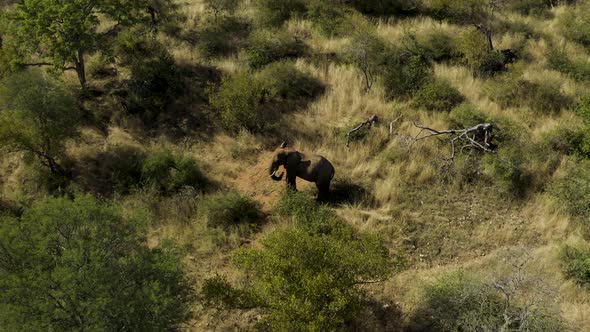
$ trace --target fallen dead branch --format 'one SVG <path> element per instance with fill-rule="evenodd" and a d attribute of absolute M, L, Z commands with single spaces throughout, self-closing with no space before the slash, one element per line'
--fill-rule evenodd
<path fill-rule="evenodd" d="M 461 129 L 438 130 L 414 123 L 414 126 L 420 129 L 419 133 L 414 137 L 414 142 L 429 138 L 444 135 L 449 135 L 453 136 L 450 140 L 451 148 L 451 155 L 447 159 L 452 160 L 455 155 L 457 145 L 461 145 L 460 151 L 463 153 L 464 149 L 473 149 L 488 153 L 495 153 L 496 145 L 492 142 L 493 138 L 493 132 L 494 126 L 489 123 L 483 123 L 469 128 Z"/>
<path fill-rule="evenodd" d="M 366 126 L 369 130 L 373 124 L 377 123 L 379 119 L 377 115 L 371 115 L 367 121 L 363 122 L 348 132 L 346 136 L 347 137 L 347 141 L 346 146 L 349 147 L 350 141 L 350 135 Z"/>

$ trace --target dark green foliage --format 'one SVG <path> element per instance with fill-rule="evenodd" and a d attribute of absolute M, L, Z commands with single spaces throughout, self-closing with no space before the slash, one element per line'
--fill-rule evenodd
<path fill-rule="evenodd" d="M 127 110 L 131 113 L 145 114 L 149 119 L 153 119 L 163 112 L 182 91 L 182 86 L 177 68 L 172 56 L 161 43 L 157 41 L 156 36 L 143 29 L 131 29 L 121 34 L 116 41 L 115 54 L 125 66 L 129 66 L 131 73 L 131 78 L 128 83 Z"/>
<path fill-rule="evenodd" d="M 303 98 L 313 98 L 323 91 L 323 85 L 316 79 L 307 74 L 302 72 L 296 68 L 292 62 L 280 61 L 269 65 L 263 69 L 259 76 L 264 88 L 268 93 L 271 99 L 278 101 L 294 101 Z"/>
<path fill-rule="evenodd" d="M 52 198 L 36 203 L 19 218 L 3 218 L 0 224 L 0 323 L 6 330 L 50 330 L 61 331 L 84 330 L 128 330 L 157 331 L 173 329 L 189 318 L 192 293 L 185 277 L 180 259 L 171 247 L 149 248 L 142 235 L 141 222 L 124 219 L 118 210 L 108 205 L 100 203 L 90 196 L 81 196 L 72 201 L 65 198 Z"/>
<path fill-rule="evenodd" d="M 572 155 L 590 159 L 590 132 L 587 126 L 582 126 L 578 124 L 564 124 L 558 126 L 552 130 L 545 134 L 543 143 L 545 147 L 565 155 Z"/>
<path fill-rule="evenodd" d="M 436 111 L 443 111 L 447 112 L 457 105 L 464 101 L 464 98 L 458 90 L 451 85 L 448 81 L 442 80 L 432 80 L 427 83 L 414 94 L 413 99 L 413 103 L 416 107 Z"/>
<path fill-rule="evenodd" d="M 312 233 L 327 234 L 333 232 L 335 228 L 339 227 L 340 223 L 338 219 L 327 206 L 319 205 L 304 193 L 290 190 L 285 190 L 278 203 L 274 208 L 273 213 L 279 216 L 292 218 L 298 226 Z"/>
<path fill-rule="evenodd" d="M 420 56 L 407 54 L 398 49 L 390 48 L 384 55 L 385 64 L 382 71 L 383 79 L 383 83 L 387 94 L 390 98 L 399 97 L 408 97 L 418 90 L 432 78 L 432 70 L 430 62 L 425 58 Z"/>
<path fill-rule="evenodd" d="M 549 51 L 548 58 L 548 63 L 551 68 L 567 75 L 577 81 L 590 81 L 590 62 L 584 61 L 578 61 L 570 59 L 566 53 L 566 52 L 554 48 Z"/>
<path fill-rule="evenodd" d="M 258 249 L 239 249 L 233 260 L 250 276 L 251 285 L 247 288 L 259 302 L 261 306 L 268 310 L 264 322 L 269 330 L 278 331 L 290 330 L 305 331 L 329 331 L 342 328 L 343 324 L 356 316 L 360 308 L 360 295 L 355 286 L 359 282 L 381 278 L 387 275 L 387 250 L 377 238 L 367 234 L 354 232 L 350 229 L 328 235 L 317 235 L 300 228 L 283 227 L 272 232 L 262 240 L 262 247 Z"/>
<path fill-rule="evenodd" d="M 142 168 L 142 164 L 146 157 L 145 153 L 138 150 L 129 148 L 116 147 L 109 150 L 104 157 L 104 167 L 106 168 L 109 175 L 109 183 L 111 183 L 114 191 L 123 194 L 128 194 L 133 188 L 138 186 L 141 182 L 142 176 L 141 172 Z"/>
<path fill-rule="evenodd" d="M 502 301 L 492 288 L 487 287 L 474 278 L 461 271 L 447 275 L 436 282 L 426 286 L 423 291 L 424 298 L 416 314 L 414 331 L 461 331 L 496 330 L 495 327 L 501 326 L 503 321 L 502 314 Z"/>
<path fill-rule="evenodd" d="M 11 152 L 21 151 L 32 155 L 36 158 L 55 175 L 65 175 L 65 171 L 57 161 L 63 158 L 66 140 L 76 137 L 78 133 L 78 126 L 81 121 L 81 115 L 77 107 L 75 98 L 66 89 L 62 84 L 44 75 L 39 71 L 27 71 L 17 73 L 4 79 L 0 85 L 0 105 L 2 109 L 0 113 L 0 147 Z"/>
<path fill-rule="evenodd" d="M 545 16 L 547 15 L 549 9 L 554 5 L 554 1 L 548 0 L 516 0 L 508 3 L 509 9 L 517 12 L 524 15 Z"/>
<path fill-rule="evenodd" d="M 343 27 L 345 12 L 342 7 L 337 4 L 336 1 L 330 0 L 307 0 L 306 5 L 307 9 L 306 13 L 306 17 L 317 25 L 323 33 L 330 36 L 339 34 Z"/>
<path fill-rule="evenodd" d="M 560 257 L 564 273 L 570 278 L 574 279 L 578 283 L 589 288 L 590 284 L 590 251 L 586 248 L 582 248 L 575 246 L 565 245 L 561 250 Z"/>
<path fill-rule="evenodd" d="M 565 206 L 571 214 L 580 218 L 584 225 L 590 225 L 590 161 L 582 160 L 570 168 L 567 177 L 557 181 L 551 186 L 550 190 Z"/>
<path fill-rule="evenodd" d="M 250 30 L 250 26 L 238 18 L 231 16 L 225 16 L 212 20 L 205 21 L 204 25 L 200 28 L 197 40 L 197 48 L 202 55 L 207 58 L 218 56 L 225 56 L 233 53 L 246 44 L 245 40 Z"/>
<path fill-rule="evenodd" d="M 528 169 L 526 163 L 528 158 L 524 150 L 514 146 L 505 146 L 498 149 L 496 154 L 487 154 L 484 158 L 484 168 L 486 172 L 500 187 L 503 191 L 517 198 L 523 198 L 528 192 L 531 186 L 533 180 L 532 175 Z"/>
<path fill-rule="evenodd" d="M 305 0 L 284 0 L 280 1 L 272 0 L 255 0 L 259 12 L 257 16 L 257 21 L 261 24 L 267 26 L 279 26 L 284 22 L 294 16 L 303 15 L 306 9 L 305 4 Z"/>
<path fill-rule="evenodd" d="M 259 210 L 255 203 L 249 198 L 235 191 L 221 192 L 206 196 L 201 203 L 201 208 L 207 220 L 207 224 L 211 227 L 218 227 L 225 228 L 242 224 L 255 224 L 259 216 Z"/>
<path fill-rule="evenodd" d="M 216 20 L 220 12 L 226 12 L 230 14 L 233 14 L 237 8 L 239 4 L 239 0 L 205 0 L 205 4 L 213 13 Z"/>
<path fill-rule="evenodd" d="M 202 288 L 201 294 L 205 301 L 212 305 L 219 306 L 231 309 L 245 309 L 253 307 L 256 305 L 256 300 L 247 292 L 235 288 L 229 283 L 225 277 L 218 275 L 216 276 L 206 279 Z"/>
<path fill-rule="evenodd" d="M 576 110 L 575 108 L 576 113 L 580 115 L 587 124 L 590 124 L 590 95 L 586 95 L 588 96 L 583 97 L 576 106 Z"/>
<path fill-rule="evenodd" d="M 365 14 L 376 16 L 393 15 L 397 14 L 412 13 L 420 9 L 421 5 L 421 1 L 417 0 L 351 0 L 347 2 L 357 10 Z"/>
<path fill-rule="evenodd" d="M 306 49 L 305 44 L 288 33 L 283 31 L 260 30 L 255 32 L 249 37 L 247 49 L 248 63 L 253 68 L 258 68 L 279 60 L 282 59 L 302 57 Z"/>
<path fill-rule="evenodd" d="M 483 123 L 489 122 L 489 119 L 474 106 L 468 103 L 463 103 L 453 108 L 449 114 L 449 118 L 454 128 L 469 128 L 478 124 Z"/>
<path fill-rule="evenodd" d="M 577 1 L 577 4 L 567 9 L 564 14 L 558 17 L 558 23 L 564 36 L 569 39 L 585 46 L 586 47 L 590 47 L 590 1 Z"/>
<path fill-rule="evenodd" d="M 538 82 L 533 82 L 523 79 L 516 73 L 509 73 L 488 84 L 487 91 L 492 99 L 502 107 L 519 107 L 528 106 L 534 111 L 542 113 L 554 113 L 558 112 L 562 109 L 569 107 L 572 103 L 571 99 L 560 92 L 560 83 L 548 81 Z"/>
<path fill-rule="evenodd" d="M 209 95 L 209 103 L 218 111 L 218 115 L 215 115 L 215 119 L 220 126 L 228 130 L 237 131 L 241 128 L 254 132 L 262 130 L 264 126 L 260 106 L 263 99 L 264 90 L 263 85 L 248 72 L 242 72 L 229 76 L 225 76 L 219 86 L 210 90 Z"/>
<path fill-rule="evenodd" d="M 454 60 L 460 58 L 460 55 L 455 38 L 450 34 L 441 30 L 436 30 L 431 32 L 430 32 L 421 38 L 421 42 L 422 46 L 425 50 L 425 56 L 432 60 L 437 62 Z"/>

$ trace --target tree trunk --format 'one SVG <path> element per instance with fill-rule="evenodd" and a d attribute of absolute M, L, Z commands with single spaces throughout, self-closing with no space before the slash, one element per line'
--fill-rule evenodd
<path fill-rule="evenodd" d="M 77 73 L 80 84 L 83 89 L 85 89 L 87 81 L 86 82 L 85 65 L 84 56 L 83 52 L 79 50 L 75 61 L 75 70 Z"/>
<path fill-rule="evenodd" d="M 485 31 L 485 33 L 487 40 L 488 44 L 488 48 L 490 52 L 494 50 L 492 38 L 492 34 L 491 29 L 489 29 Z"/>

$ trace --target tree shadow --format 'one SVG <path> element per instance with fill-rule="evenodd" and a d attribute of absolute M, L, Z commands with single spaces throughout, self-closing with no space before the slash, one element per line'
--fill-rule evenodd
<path fill-rule="evenodd" d="M 358 332 L 399 332 L 403 331 L 402 311 L 398 305 L 390 303 L 385 303 L 371 299 L 364 301 L 363 306 L 364 307 L 358 317 L 348 324 L 346 330 Z"/>
<path fill-rule="evenodd" d="M 347 204 L 356 205 L 372 205 L 374 198 L 372 194 L 362 185 L 351 181 L 347 179 L 335 179 L 331 186 L 330 195 L 327 204 L 335 207 Z"/>

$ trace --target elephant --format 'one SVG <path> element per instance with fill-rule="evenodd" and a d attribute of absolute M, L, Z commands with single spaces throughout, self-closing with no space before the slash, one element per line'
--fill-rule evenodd
<path fill-rule="evenodd" d="M 306 154 L 286 147 L 285 141 L 275 153 L 271 161 L 269 169 L 269 174 L 272 179 L 276 181 L 282 180 L 284 172 L 279 175 L 275 174 L 280 166 L 285 166 L 287 186 L 296 190 L 296 176 L 310 182 L 315 182 L 318 189 L 317 201 L 325 201 L 329 195 L 330 183 L 334 176 L 335 172 L 333 165 L 323 156 Z"/>

